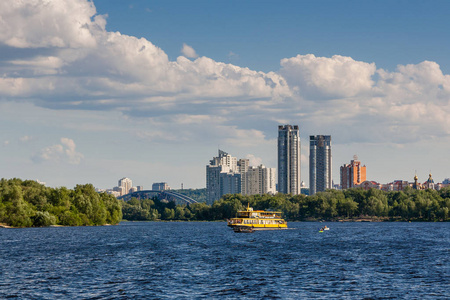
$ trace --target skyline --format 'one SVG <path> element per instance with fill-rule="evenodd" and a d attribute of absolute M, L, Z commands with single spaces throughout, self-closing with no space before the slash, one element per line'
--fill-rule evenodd
<path fill-rule="evenodd" d="M 301 180 L 308 184 L 309 135 L 331 135 L 333 139 L 333 182 L 339 183 L 339 168 L 356 154 L 367 167 L 367 180 L 386 182 L 411 179 L 416 173 L 423 182 L 431 171 L 437 183 L 449 177 L 450 119 L 450 42 L 448 38 L 450 3 L 436 0 L 432 6 L 422 1 L 374 1 L 337 3 L 333 1 L 287 1 L 282 4 L 268 1 L 226 2 L 143 1 L 74 0 L 70 1 L 32 0 L 20 2 L 9 0 L 0 2 L 0 152 L 1 178 L 39 179 L 51 186 L 73 186 L 90 182 L 98 188 L 110 188 L 119 178 L 129 177 L 138 185 L 149 186 L 154 182 L 166 182 L 173 188 L 202 188 L 206 186 L 205 166 L 219 147 L 237 157 L 250 159 L 250 164 L 277 168 L 277 126 L 287 124 L 299 124 L 301 140 Z"/>

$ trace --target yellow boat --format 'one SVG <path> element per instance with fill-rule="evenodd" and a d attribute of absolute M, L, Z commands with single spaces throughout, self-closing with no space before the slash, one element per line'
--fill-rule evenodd
<path fill-rule="evenodd" d="M 287 223 L 282 217 L 282 212 L 255 210 L 248 206 L 245 211 L 238 211 L 236 217 L 227 220 L 227 225 L 232 228 L 236 232 L 252 232 L 255 230 L 270 230 L 287 229 Z"/>

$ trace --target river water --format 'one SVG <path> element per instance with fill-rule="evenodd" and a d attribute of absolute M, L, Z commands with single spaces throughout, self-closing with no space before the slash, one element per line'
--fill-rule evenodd
<path fill-rule="evenodd" d="M 289 222 L 289 230 L 246 233 L 235 233 L 222 222 L 123 222 L 117 226 L 12 229 L 0 229 L 0 298 L 41 299 L 263 299 L 450 299 L 450 223 L 331 223 Z M 318 228 L 326 224 L 331 230 L 319 233 Z"/>

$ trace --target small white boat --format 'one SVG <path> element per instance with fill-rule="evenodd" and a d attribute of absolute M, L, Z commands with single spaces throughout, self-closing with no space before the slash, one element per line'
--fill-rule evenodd
<path fill-rule="evenodd" d="M 326 226 L 325 226 L 319 229 L 321 230 L 318 231 L 322 232 L 325 231 L 330 230 L 330 228 Z"/>

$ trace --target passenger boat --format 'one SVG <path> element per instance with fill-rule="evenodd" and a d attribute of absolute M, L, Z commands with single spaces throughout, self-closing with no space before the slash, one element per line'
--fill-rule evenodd
<path fill-rule="evenodd" d="M 248 206 L 246 210 L 237 212 L 237 216 L 233 218 L 227 220 L 227 225 L 232 228 L 236 232 L 252 232 L 256 230 L 270 230 L 287 229 L 287 223 L 282 217 L 282 212 L 271 211 L 255 210 Z"/>

